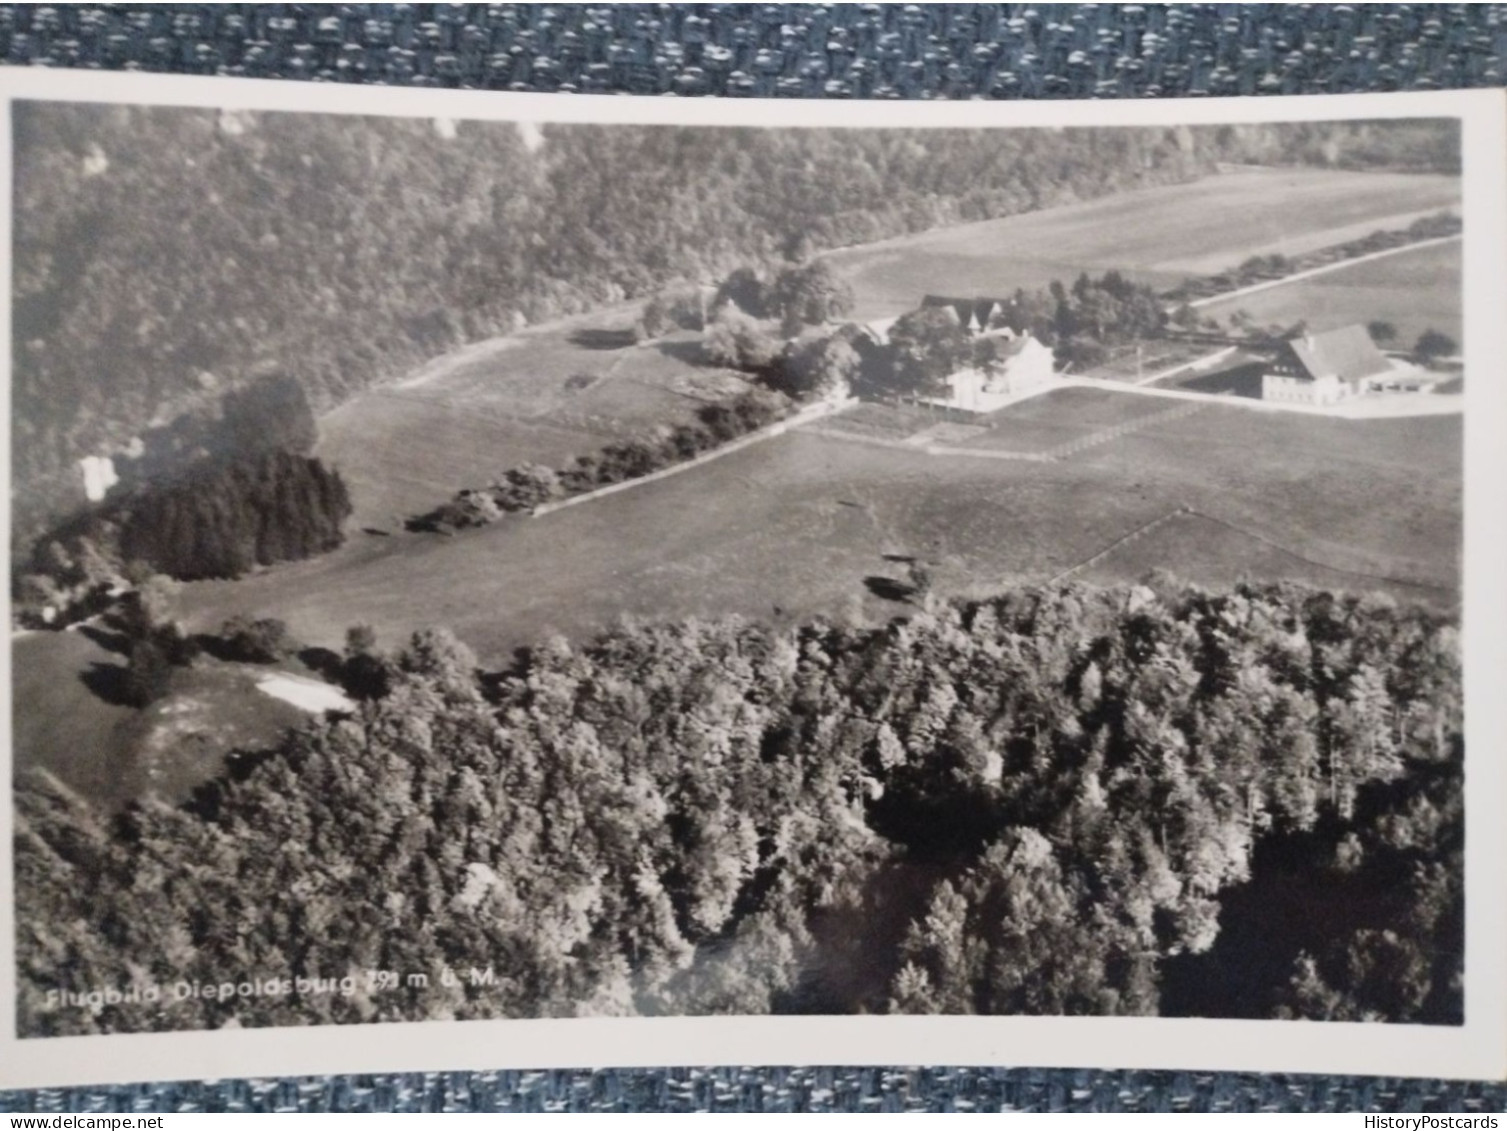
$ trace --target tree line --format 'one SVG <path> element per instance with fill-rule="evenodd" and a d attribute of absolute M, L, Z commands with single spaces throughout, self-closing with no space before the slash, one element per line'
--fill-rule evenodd
<path fill-rule="evenodd" d="M 18 782 L 15 838 L 20 1031 L 29 1035 L 408 1019 L 645 1014 L 899 1012 L 1276 1015 L 1458 1024 L 1463 946 L 1460 664 L 1456 623 L 1426 609 L 1278 584 L 1206 592 L 1159 579 L 1141 587 L 1028 589 L 967 603 L 919 596 L 912 614 L 881 625 L 827 619 L 779 629 L 736 619 L 625 625 L 578 645 L 549 638 L 493 673 L 445 631 L 426 631 L 388 651 L 366 629 L 351 633 L 343 676 L 359 705 L 243 756 L 184 808 L 145 799 L 112 821 L 44 776 Z M 473 969 L 489 976 L 334 993 L 51 1008 L 47 992 L 101 987 Z M 1222 970 L 1246 979 L 1237 1001 Z"/>
<path fill-rule="evenodd" d="M 773 423 L 788 414 L 791 400 L 770 389 L 753 388 L 725 400 L 703 404 L 697 409 L 694 420 L 671 426 L 656 438 L 616 441 L 593 453 L 583 454 L 561 470 L 530 462 L 506 470 L 485 488 L 465 488 L 436 509 L 408 519 L 405 525 L 409 531 L 443 533 L 487 525 L 510 513 L 528 513 L 542 505 L 646 476 L 687 461 Z"/>

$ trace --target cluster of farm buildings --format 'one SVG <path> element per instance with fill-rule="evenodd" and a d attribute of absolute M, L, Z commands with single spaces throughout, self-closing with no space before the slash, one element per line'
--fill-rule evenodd
<path fill-rule="evenodd" d="M 1421 370 L 1412 364 L 1389 357 L 1378 348 L 1364 325 L 1349 325 L 1318 333 L 1311 332 L 1280 342 L 1247 345 L 1245 349 L 1260 356 L 1250 394 L 1270 402 L 1317 407 L 1330 406 L 1365 392 L 1414 391 L 1430 383 Z M 972 412 L 991 412 L 1024 394 L 1048 384 L 1059 376 L 1053 349 L 1026 331 L 1022 333 L 991 323 L 992 316 L 1007 300 L 926 297 L 924 305 L 949 309 L 976 340 L 999 339 L 987 365 L 967 365 L 948 376 L 948 396 L 928 398 L 932 402 Z M 884 341 L 896 318 L 870 322 L 866 328 L 877 340 Z"/>

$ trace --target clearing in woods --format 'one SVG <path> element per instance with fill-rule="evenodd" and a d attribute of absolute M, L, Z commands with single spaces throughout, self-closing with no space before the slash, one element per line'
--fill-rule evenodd
<path fill-rule="evenodd" d="M 151 793 L 172 804 L 187 801 L 197 787 L 222 774 L 227 754 L 256 748 L 307 717 L 303 711 L 260 690 L 257 682 L 279 677 L 307 682 L 296 674 L 276 668 L 224 663 L 203 656 L 192 668 L 174 670 L 168 695 L 141 711 L 123 704 L 121 697 L 126 660 L 111 634 L 86 626 L 76 630 L 33 633 L 13 640 L 13 700 L 27 709 L 13 712 L 14 777 L 43 770 L 109 812 Z"/>

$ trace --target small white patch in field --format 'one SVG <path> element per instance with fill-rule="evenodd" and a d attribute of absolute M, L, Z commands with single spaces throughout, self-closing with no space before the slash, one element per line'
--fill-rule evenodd
<path fill-rule="evenodd" d="M 453 140 L 457 135 L 457 124 L 454 119 L 446 118 L 437 118 L 432 121 L 435 132 L 442 140 Z"/>
<path fill-rule="evenodd" d="M 340 691 L 331 685 L 284 674 L 261 677 L 256 684 L 257 688 L 264 693 L 283 700 L 305 711 L 313 712 L 354 710 L 354 704 Z"/>
<path fill-rule="evenodd" d="M 517 127 L 521 138 L 526 150 L 531 153 L 537 152 L 545 143 L 545 139 L 539 124 L 531 122 L 518 122 Z"/>
<path fill-rule="evenodd" d="M 82 160 L 82 173 L 88 179 L 102 174 L 108 170 L 110 165 L 109 159 L 97 143 L 91 145 L 88 152 Z"/>

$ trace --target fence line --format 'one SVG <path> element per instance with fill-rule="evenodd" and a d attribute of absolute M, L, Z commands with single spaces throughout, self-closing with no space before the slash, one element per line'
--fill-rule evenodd
<path fill-rule="evenodd" d="M 1047 580 L 1046 585 L 1054 585 L 1098 564 L 1123 547 L 1141 538 L 1176 518 L 1184 516 L 1208 521 L 1313 567 L 1370 581 L 1428 590 L 1443 594 L 1454 593 L 1454 589 L 1448 585 L 1423 580 L 1415 574 L 1411 576 L 1398 576 L 1324 562 L 1297 551 L 1252 529 L 1207 513 L 1186 504 L 1182 505 L 1132 530 L 1083 560 L 1060 571 Z M 1405 564 L 1404 574 L 1413 573 Z"/>
<path fill-rule="evenodd" d="M 1191 513 L 1190 509 L 1183 504 L 1173 510 L 1137 527 L 1089 557 L 1071 566 L 1048 579 L 1047 585 L 1055 585 L 1086 569 L 1091 568 L 1117 550 L 1181 515 Z"/>

